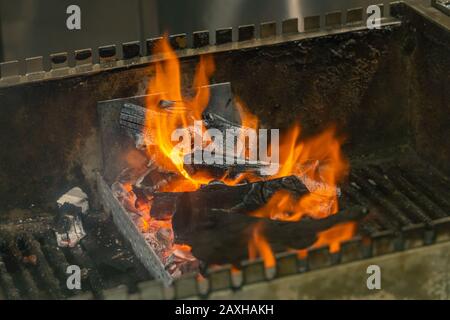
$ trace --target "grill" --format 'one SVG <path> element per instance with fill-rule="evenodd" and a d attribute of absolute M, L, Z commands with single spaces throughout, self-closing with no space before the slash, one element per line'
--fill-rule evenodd
<path fill-rule="evenodd" d="M 342 206 L 362 205 L 369 208 L 370 214 L 359 224 L 360 232 L 353 240 L 342 243 L 339 253 L 330 254 L 327 247 L 313 249 L 308 252 L 307 258 L 299 259 L 296 254 L 282 253 L 277 255 L 277 271 L 265 270 L 261 261 L 242 261 L 242 275 L 231 273 L 230 265 L 208 271 L 208 285 L 200 283 L 193 276 L 176 281 L 177 291 L 166 293 L 167 289 L 152 281 L 152 277 L 136 256 L 128 243 L 115 227 L 113 221 L 98 214 L 84 221 L 89 236 L 74 248 L 58 248 L 54 235 L 50 230 L 51 216 L 25 218 L 22 227 L 11 225 L 2 227 L 1 232 L 0 280 L 2 297 L 9 299 L 57 299 L 83 297 L 99 298 L 112 297 L 119 292 L 123 298 L 131 294 L 162 298 L 176 295 L 180 298 L 192 295 L 202 295 L 227 288 L 238 287 L 256 282 L 318 269 L 339 264 L 425 246 L 446 241 L 449 237 L 450 226 L 449 182 L 447 177 L 429 167 L 409 151 L 403 157 L 403 161 L 395 160 L 372 161 L 371 165 L 366 164 L 361 168 L 355 167 L 350 174 L 348 183 L 342 186 Z M 83 290 L 68 290 L 66 285 L 67 275 L 66 270 L 69 265 L 78 265 L 82 268 Z"/>
<path fill-rule="evenodd" d="M 150 275 L 136 259 L 126 241 L 118 232 L 110 219 L 94 214 L 84 220 L 84 225 L 89 235 L 79 244 L 73 248 L 61 248 L 57 245 L 54 233 L 49 228 L 52 224 L 52 217 L 42 215 L 40 218 L 25 218 L 20 227 L 13 225 L 2 227 L 1 232 L 0 279 L 1 295 L 3 299 L 63 299 L 79 295 L 86 292 L 97 298 L 104 298 L 103 289 L 125 284 L 131 288 L 140 282 L 151 279 Z M 82 290 L 68 290 L 66 283 L 68 277 L 67 268 L 71 265 L 77 265 L 81 268 Z"/>
<path fill-rule="evenodd" d="M 410 255 L 426 256 L 450 240 L 450 180 L 448 134 L 450 123 L 448 105 L 448 84 L 450 24 L 447 17 L 432 15 L 421 0 L 389 5 L 394 18 L 389 18 L 380 30 L 368 30 L 355 24 L 336 29 L 314 28 L 305 33 L 275 34 L 265 39 L 193 49 L 178 48 L 183 69 L 182 81 L 189 82 L 200 53 L 215 52 L 217 69 L 213 83 L 231 83 L 234 92 L 251 106 L 255 106 L 253 111 L 269 127 L 285 127 L 294 115 L 300 115 L 306 136 L 312 135 L 330 121 L 336 121 L 350 137 L 343 148 L 350 161 L 350 175 L 341 185 L 340 209 L 345 211 L 356 206 L 367 208 L 369 213 L 358 222 L 358 232 L 353 239 L 341 243 L 338 252 L 331 252 L 328 246 L 310 248 L 304 256 L 293 252 L 276 252 L 276 267 L 266 269 L 261 258 L 239 262 L 239 272 L 229 264 L 202 269 L 202 277 L 190 274 L 174 280 L 161 271 L 160 261 L 148 251 L 126 219 L 118 214 L 123 209 L 112 195 L 110 187 L 120 163 L 111 157 L 111 150 L 117 147 L 113 136 L 104 130 L 112 120 L 120 117 L 117 110 L 107 114 L 97 113 L 97 102 L 115 101 L 144 94 L 148 78 L 153 77 L 152 61 L 159 57 L 133 57 L 133 62 L 121 63 L 108 59 L 108 64 L 96 64 L 85 74 L 68 71 L 58 78 L 46 73 L 39 78 L 15 75 L 2 78 L 1 103 L 0 138 L 5 150 L 0 152 L 3 182 L 0 187 L 0 299 L 151 299 L 241 297 L 253 287 L 268 293 L 264 298 L 285 297 L 280 293 L 266 289 L 268 285 L 289 287 L 284 280 L 308 279 L 307 271 L 316 271 L 340 285 L 332 270 L 391 259 L 401 264 Z M 75 248 L 58 248 L 53 228 L 56 211 L 54 202 L 63 191 L 74 185 L 80 186 L 89 193 L 91 211 L 82 219 L 87 235 Z M 68 265 L 80 265 L 82 276 L 82 290 L 69 290 L 66 286 Z M 215 35 L 220 39 L 229 36 L 225 29 Z M 311 280 L 310 293 L 318 286 L 318 280 Z"/>

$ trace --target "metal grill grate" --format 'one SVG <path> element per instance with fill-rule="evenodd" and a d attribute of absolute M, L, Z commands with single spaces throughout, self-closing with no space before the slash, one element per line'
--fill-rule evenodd
<path fill-rule="evenodd" d="M 84 223 L 90 230 L 87 237 L 79 244 L 73 248 L 61 248 L 57 246 L 54 233 L 50 231 L 39 231 L 35 232 L 25 231 L 0 230 L 1 237 L 0 250 L 0 297 L 8 299 L 65 299 L 86 292 L 91 292 L 95 298 L 103 298 L 102 290 L 122 284 L 131 286 L 135 283 L 150 279 L 150 276 L 135 258 L 114 227 L 112 221 L 91 218 Z M 81 270 L 81 290 L 68 290 L 66 283 L 68 276 L 66 272 L 69 265 L 78 265 Z"/>

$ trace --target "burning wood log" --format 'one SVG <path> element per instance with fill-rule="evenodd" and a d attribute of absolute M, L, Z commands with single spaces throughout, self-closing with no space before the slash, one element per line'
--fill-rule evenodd
<path fill-rule="evenodd" d="M 132 103 L 124 103 L 124 104 L 121 110 L 119 122 L 122 129 L 129 134 L 135 138 L 136 146 L 139 150 L 141 146 L 151 145 L 155 145 L 156 143 L 151 133 L 146 129 L 145 125 L 146 117 L 154 118 L 158 118 L 158 112 Z M 179 112 L 180 108 L 171 107 L 165 105 L 167 104 L 162 103 L 160 113 L 164 113 L 168 115 L 174 112 Z M 189 112 L 186 108 L 185 113 Z"/>
<path fill-rule="evenodd" d="M 323 219 L 304 218 L 297 222 L 278 221 L 264 218 L 259 218 L 237 213 L 231 213 L 227 210 L 213 209 L 198 204 L 192 195 L 185 193 L 179 197 L 177 209 L 172 221 L 176 243 L 187 244 L 191 246 L 193 255 L 206 264 L 223 264 L 228 263 L 237 264 L 248 257 L 248 244 L 252 236 L 253 228 L 259 224 L 264 235 L 274 252 L 280 252 L 289 249 L 305 249 L 314 244 L 317 239 L 317 234 L 341 223 L 357 220 L 368 214 L 364 207 L 353 207 L 335 214 Z"/>
<path fill-rule="evenodd" d="M 200 90 L 209 90 L 209 102 L 202 115 L 203 120 L 207 128 L 216 128 L 220 130 L 231 129 L 244 129 L 240 124 L 241 118 L 234 102 L 234 98 L 231 89 L 231 85 L 229 82 L 206 86 L 198 88 Z M 135 137 L 136 141 L 140 141 L 149 144 L 155 144 L 150 132 L 145 129 L 145 118 L 158 118 L 158 112 L 169 115 L 175 112 L 186 112 L 187 118 L 191 118 L 190 109 L 185 107 L 182 101 L 161 100 L 159 103 L 159 110 L 157 111 L 148 109 L 144 107 L 131 103 L 125 103 L 121 109 L 119 122 L 121 127 L 128 133 Z"/>
<path fill-rule="evenodd" d="M 241 125 L 240 107 L 238 108 L 231 91 L 231 83 L 222 83 L 198 88 L 199 91 L 208 89 L 210 93 L 209 102 L 202 114 L 201 119 L 195 119 L 190 106 L 182 101 L 160 100 L 156 108 L 151 109 L 129 102 L 124 103 L 121 109 L 119 119 L 120 127 L 133 138 L 137 149 L 142 149 L 158 144 L 153 134 L 146 124 L 146 119 L 163 119 L 174 116 L 180 116 L 189 120 L 194 124 L 186 128 L 194 141 L 203 141 L 202 128 L 218 130 L 224 137 L 229 134 L 231 140 L 233 136 L 243 138 L 253 130 Z M 194 150 L 185 155 L 185 169 L 191 173 L 198 171 L 210 171 L 220 176 L 226 173 L 230 176 L 235 176 L 243 172 L 252 172 L 261 176 L 270 175 L 271 167 L 276 164 L 265 161 L 245 159 L 245 155 L 235 155 L 234 146 L 225 143 L 220 145 L 222 150 L 215 149 L 213 157 L 200 151 L 200 162 L 191 160 L 199 157 L 198 151 Z M 202 124 L 198 127 L 195 120 L 201 120 Z M 204 145 L 198 146 L 201 150 Z"/>
<path fill-rule="evenodd" d="M 133 136 L 138 149 L 145 149 L 147 163 L 138 166 L 132 165 L 137 161 L 128 161 L 132 169 L 117 180 L 111 187 L 114 195 L 129 215 L 124 220 L 120 214 L 115 215 L 128 224 L 133 222 L 151 249 L 143 245 L 151 257 L 157 256 L 171 276 L 175 277 L 200 267 L 200 263 L 210 264 L 237 263 L 258 251 L 258 240 L 262 239 L 275 251 L 308 248 L 316 242 L 334 245 L 336 237 L 322 241 L 325 234 L 317 234 L 338 224 L 358 219 L 367 212 L 359 207 L 332 215 L 340 189 L 335 186 L 345 175 L 348 165 L 340 151 L 340 142 L 333 127 L 307 140 L 300 137 L 301 126 L 297 123 L 283 135 L 281 143 L 278 129 L 270 129 L 270 139 L 267 135 L 268 129 L 258 129 L 258 119 L 243 108 L 232 95 L 230 83 L 198 87 L 186 96 L 179 83 L 170 81 L 179 77 L 176 69 L 161 67 L 162 75 L 149 83 L 148 95 L 114 103 L 114 118 L 120 110 L 120 127 Z M 204 56 L 201 60 L 194 84 L 206 84 L 203 78 L 209 78 L 212 65 Z M 239 177 L 244 178 L 246 173 L 260 181 L 229 186 L 213 179 L 225 181 Z M 274 177 L 280 175 L 286 177 L 263 181 L 263 176 Z M 352 237 L 352 230 L 344 239 Z M 128 145 L 129 139 L 123 139 L 124 144 Z M 199 184 L 208 184 L 198 189 Z"/>
<path fill-rule="evenodd" d="M 167 217 L 168 211 L 172 213 L 177 211 L 178 206 L 182 207 L 186 205 L 178 201 L 183 195 L 187 195 L 193 204 L 210 210 L 220 210 L 224 212 L 245 214 L 256 210 L 264 205 L 277 191 L 284 190 L 290 192 L 296 200 L 303 195 L 309 193 L 308 188 L 295 176 L 289 176 L 281 178 L 251 183 L 245 183 L 234 186 L 229 186 L 219 182 L 213 182 L 205 186 L 194 192 L 180 193 L 155 193 L 154 196 L 150 216 L 159 219 Z"/>
<path fill-rule="evenodd" d="M 184 168 L 191 176 L 197 172 L 207 172 L 213 176 L 218 177 L 222 177 L 226 175 L 231 178 L 235 178 L 244 173 L 251 173 L 260 176 L 269 176 L 271 166 L 277 165 L 274 163 L 258 160 L 251 161 L 241 156 L 228 156 L 229 154 L 233 154 L 234 151 L 225 150 L 221 153 L 217 153 L 213 155 L 205 153 L 201 150 L 195 151 L 190 154 L 185 155 L 184 160 Z M 202 163 L 196 163 L 192 160 L 195 156 L 198 151 L 197 157 L 202 159 Z M 219 163 L 213 160 L 220 157 L 223 161 Z"/>
<path fill-rule="evenodd" d="M 267 175 L 268 168 L 273 164 L 263 161 L 251 161 L 240 156 L 236 158 L 228 155 L 234 154 L 234 150 L 228 149 L 214 155 L 212 159 L 201 150 L 197 151 L 193 149 L 192 153 L 185 155 L 185 168 L 188 172 L 193 173 L 197 171 L 208 171 L 222 177 L 226 172 L 230 176 L 235 176 L 244 172 L 253 172 L 259 175 Z M 147 146 L 156 145 L 155 139 L 145 125 L 145 117 L 156 118 L 160 117 L 157 111 L 152 110 L 130 103 L 125 103 L 122 108 L 120 115 L 120 126 L 130 135 L 134 138 L 137 149 L 145 149 Z M 242 127 L 216 113 L 210 110 L 203 112 L 203 122 L 206 128 L 213 128 L 225 132 L 225 130 L 232 130 L 236 136 L 244 135 L 244 132 L 247 128 Z M 190 116 L 188 110 L 181 106 L 170 106 L 167 101 L 160 101 L 165 103 L 159 112 L 169 115 L 174 112 L 186 112 L 188 118 Z M 201 136 L 201 128 L 188 127 L 191 137 Z M 193 158 L 200 151 L 201 163 L 194 163 Z M 221 163 L 217 163 L 213 158 L 222 158 Z M 226 148 L 232 146 L 223 146 Z"/>
<path fill-rule="evenodd" d="M 297 222 L 287 222 L 255 217 L 250 214 L 264 206 L 276 192 L 282 190 L 287 191 L 296 199 L 309 193 L 307 188 L 297 176 L 288 176 L 281 178 L 233 186 L 228 186 L 219 182 L 214 182 L 194 192 L 170 193 L 155 193 L 151 210 L 152 217 L 159 219 L 170 219 L 169 212 L 173 212 L 172 221 L 175 243 L 191 245 L 193 255 L 206 264 L 236 263 L 248 257 L 248 243 L 251 238 L 254 227 L 259 225 L 272 249 L 276 251 L 284 251 L 288 249 L 303 249 L 312 245 L 317 239 L 317 233 L 328 229 L 337 224 L 358 219 L 366 214 L 366 210 L 361 207 L 354 207 L 322 219 L 305 218 Z"/>

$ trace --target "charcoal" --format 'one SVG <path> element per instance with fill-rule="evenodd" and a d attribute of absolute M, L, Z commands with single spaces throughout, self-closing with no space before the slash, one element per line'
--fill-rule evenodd
<path fill-rule="evenodd" d="M 144 168 L 125 170 L 117 181 L 112 187 L 114 194 L 125 207 L 149 244 L 160 258 L 169 274 L 175 278 L 189 272 L 198 272 L 204 265 L 219 264 L 237 264 L 248 257 L 248 244 L 252 237 L 256 225 L 260 226 L 263 233 L 273 250 L 277 252 L 289 249 L 304 249 L 310 247 L 317 239 L 317 233 L 328 229 L 336 224 L 359 219 L 367 213 L 363 207 L 350 208 L 323 219 L 316 220 L 306 217 L 297 222 L 272 220 L 253 216 L 253 212 L 264 207 L 277 191 L 287 191 L 295 201 L 310 193 L 323 190 L 328 195 L 331 187 L 322 181 L 312 180 L 309 176 L 320 176 L 320 167 L 318 161 L 300 165 L 295 175 L 264 180 L 266 169 L 274 164 L 258 161 L 249 161 L 245 159 L 236 159 L 233 153 L 223 150 L 223 164 L 205 159 L 206 153 L 201 150 L 202 162 L 197 164 L 192 161 L 195 153 L 197 160 L 199 150 L 195 149 L 192 153 L 185 156 L 184 169 L 191 175 L 201 172 L 206 172 L 218 179 L 224 176 L 235 178 L 242 174 L 249 174 L 263 178 L 259 181 L 253 182 L 244 181 L 231 187 L 216 179 L 193 192 L 162 192 L 167 184 L 174 181 L 179 175 L 167 172 L 153 163 Z M 146 117 L 154 117 L 162 114 L 170 116 L 172 112 L 185 112 L 188 119 L 195 121 L 183 101 L 159 100 L 159 110 L 151 110 L 135 104 L 125 103 L 122 108 L 120 116 L 120 127 L 135 138 L 136 148 L 143 150 L 149 147 L 154 148 L 155 140 L 145 126 Z M 232 95 L 230 83 L 208 86 L 211 91 L 209 104 L 202 114 L 203 123 L 207 129 L 211 128 L 218 129 L 224 133 L 230 129 L 238 133 L 247 129 L 241 125 L 240 114 Z M 138 209 L 141 203 L 150 208 L 150 217 Z M 192 135 L 196 133 L 196 126 L 188 127 Z M 187 245 L 192 248 L 192 252 L 188 249 L 179 245 Z M 130 184 L 131 188 L 125 188 L 125 183 Z M 339 195 L 339 189 L 334 189 L 335 193 Z M 227 158 L 230 153 L 234 159 Z M 318 171 L 311 174 L 310 170 Z M 151 158 L 151 151 L 147 156 Z"/>
<path fill-rule="evenodd" d="M 30 255 L 28 256 L 24 256 L 23 259 L 23 263 L 25 264 L 36 265 L 37 263 L 37 259 L 36 255 Z"/>
<path fill-rule="evenodd" d="M 202 115 L 204 123 L 207 128 L 215 128 L 220 130 L 223 131 L 230 129 L 238 131 L 243 129 L 242 125 L 241 127 L 237 122 L 230 121 L 223 117 L 211 111 L 205 111 Z"/>
<path fill-rule="evenodd" d="M 173 278 L 177 278 L 181 276 L 182 275 L 182 271 L 181 271 L 176 263 L 172 263 L 166 267 L 166 269 Z"/>
<path fill-rule="evenodd" d="M 195 260 L 186 262 L 181 264 L 180 267 L 179 267 L 182 274 L 189 274 L 198 273 L 200 268 L 200 263 L 196 258 Z"/>
<path fill-rule="evenodd" d="M 162 220 L 166 220 L 170 219 L 174 212 L 175 212 L 177 199 L 181 193 L 172 192 L 165 192 L 161 193 L 154 193 L 150 213 L 151 217 L 155 219 Z"/>
<path fill-rule="evenodd" d="M 161 258 L 166 249 L 163 245 L 163 244 L 158 241 L 154 233 L 144 233 L 143 235 L 145 239 L 150 245 L 155 252 L 156 252 Z"/>
<path fill-rule="evenodd" d="M 142 190 L 148 195 L 158 191 L 164 187 L 173 179 L 179 175 L 162 170 L 153 166 L 145 171 L 135 182 L 133 186 Z"/>
<path fill-rule="evenodd" d="M 193 119 L 190 114 L 190 110 L 185 107 L 183 101 L 160 100 L 158 107 L 161 109 L 157 111 L 148 109 L 142 106 L 127 102 L 123 106 L 121 110 L 119 122 L 122 129 L 130 135 L 134 137 L 138 148 L 143 148 L 143 145 L 152 145 L 156 142 L 149 131 L 145 129 L 145 121 L 146 117 L 156 117 L 158 112 L 169 114 L 175 112 L 186 112 L 186 116 Z M 209 89 L 209 102 L 204 111 L 202 117 L 207 126 L 222 129 L 236 127 L 240 127 L 240 115 L 234 101 L 230 83 L 220 83 L 198 88 L 200 90 Z"/>
<path fill-rule="evenodd" d="M 134 169 L 132 168 L 125 168 L 125 169 L 121 171 L 116 180 L 117 183 L 123 184 L 128 183 L 133 184 L 136 182 L 140 175 L 141 174 Z"/>
<path fill-rule="evenodd" d="M 173 255 L 177 260 L 182 261 L 194 261 L 196 260 L 194 256 L 188 251 L 184 250 L 177 249 L 173 250 Z"/>
<path fill-rule="evenodd" d="M 227 83 L 214 84 L 207 87 L 210 91 L 208 104 L 202 114 L 203 121 L 205 122 L 207 127 L 223 129 L 234 127 L 241 127 L 241 118 L 240 113 L 236 105 L 232 90 L 231 85 L 228 81 Z"/>

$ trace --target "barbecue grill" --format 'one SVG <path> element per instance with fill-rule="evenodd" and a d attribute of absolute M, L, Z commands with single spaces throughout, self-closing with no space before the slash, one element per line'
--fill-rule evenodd
<path fill-rule="evenodd" d="M 143 104 L 148 82 L 155 75 L 155 66 L 163 57 L 151 53 L 160 37 L 123 43 L 118 54 L 116 45 L 100 47 L 94 60 L 91 49 L 77 50 L 70 62 L 66 52 L 50 56 L 51 69 L 43 69 L 43 56 L 26 60 L 26 72 L 21 73 L 20 61 L 1 62 L 0 95 L 1 179 L 0 190 L 0 297 L 8 299 L 133 299 L 226 298 L 448 298 L 448 250 L 450 235 L 450 147 L 448 139 L 450 128 L 449 92 L 450 48 L 450 17 L 423 1 L 412 0 L 404 2 L 383 3 L 380 29 L 368 29 L 365 22 L 367 5 L 350 1 L 340 7 L 308 8 L 296 17 L 281 15 L 271 23 L 264 12 L 256 23 L 226 26 L 220 25 L 170 26 L 168 39 L 180 58 L 182 82 L 191 82 L 200 56 L 213 53 L 216 67 L 211 84 L 231 84 L 233 94 L 241 98 L 266 128 L 288 128 L 294 118 L 300 121 L 305 138 L 312 137 L 332 122 L 347 136 L 342 148 L 350 163 L 349 175 L 339 186 L 339 206 L 343 213 L 359 208 L 365 213 L 357 218 L 357 232 L 352 238 L 341 243 L 337 252 L 327 245 L 310 247 L 301 255 L 294 251 L 275 252 L 275 266 L 268 267 L 260 257 L 200 267 L 200 272 L 173 277 L 133 222 L 123 205 L 115 196 L 111 187 L 121 169 L 120 150 L 133 139 L 123 134 L 123 107 Z M 59 247 L 54 235 L 55 200 L 76 184 L 89 194 L 90 212 L 82 217 L 87 236 L 72 248 Z M 382 290 L 367 290 L 365 279 L 368 265 L 380 265 L 384 276 Z M 82 290 L 68 290 L 66 269 L 69 265 L 79 265 L 82 272 Z"/>

